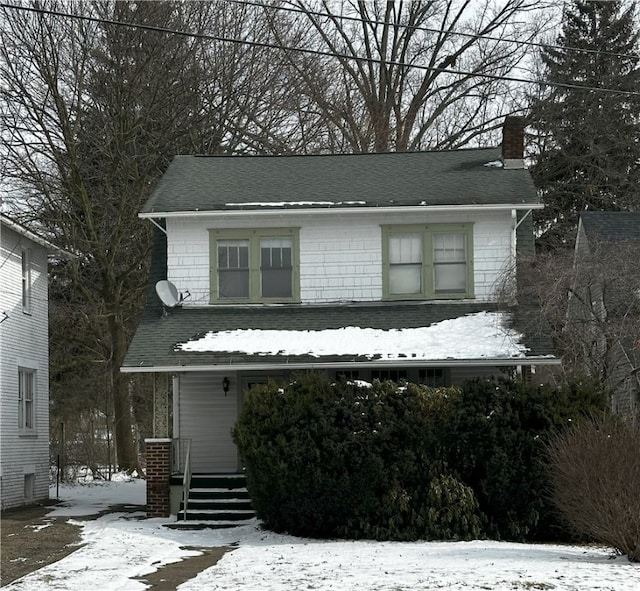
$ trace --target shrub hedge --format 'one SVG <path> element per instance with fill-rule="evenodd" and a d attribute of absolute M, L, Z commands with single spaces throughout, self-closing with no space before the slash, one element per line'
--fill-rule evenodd
<path fill-rule="evenodd" d="M 544 464 L 545 442 L 552 431 L 563 428 L 574 414 L 600 404 L 597 394 L 580 390 L 562 392 L 509 382 L 475 381 L 460 389 L 433 389 L 417 385 L 374 382 L 370 387 L 345 381 L 331 383 L 314 372 L 296 375 L 289 383 L 258 385 L 246 395 L 242 413 L 233 434 L 241 454 L 255 510 L 268 529 L 304 536 L 407 540 L 422 539 L 472 539 L 484 534 L 507 539 L 558 538 L 559 523 L 545 495 L 548 479 Z"/>

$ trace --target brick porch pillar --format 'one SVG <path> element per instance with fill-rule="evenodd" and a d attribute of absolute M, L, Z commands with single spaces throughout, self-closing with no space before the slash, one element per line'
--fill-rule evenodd
<path fill-rule="evenodd" d="M 146 512 L 148 517 L 170 517 L 170 484 L 171 462 L 171 439 L 167 438 L 160 439 L 146 439 Z"/>

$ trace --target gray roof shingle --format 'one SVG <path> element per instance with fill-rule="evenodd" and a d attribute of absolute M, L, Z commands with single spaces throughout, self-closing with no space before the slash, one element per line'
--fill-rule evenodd
<path fill-rule="evenodd" d="M 140 213 L 149 214 L 204 211 L 264 209 L 266 204 L 285 208 L 368 207 L 426 205 L 538 204 L 539 200 L 528 170 L 507 170 L 486 164 L 500 160 L 499 147 L 436 152 L 389 153 L 299 156 L 201 156 L 177 155 Z"/>
<path fill-rule="evenodd" d="M 640 212 L 597 212 L 585 212 L 581 214 L 581 220 L 586 236 L 591 240 L 598 241 L 602 240 L 621 241 L 631 240 L 634 241 L 640 241 Z"/>

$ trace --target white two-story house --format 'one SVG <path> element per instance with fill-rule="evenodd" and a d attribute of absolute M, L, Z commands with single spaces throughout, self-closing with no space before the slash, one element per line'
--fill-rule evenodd
<path fill-rule="evenodd" d="M 242 406 L 243 394 L 252 383 L 285 377 L 295 370 L 315 369 L 335 378 L 405 380 L 434 385 L 459 384 L 470 377 L 513 373 L 538 365 L 558 363 L 548 342 L 513 324 L 511 315 L 497 305 L 496 291 L 522 251 L 533 251 L 532 210 L 542 207 L 523 161 L 523 125 L 518 117 L 507 119 L 503 147 L 440 152 L 299 156 L 176 156 L 139 216 L 158 226 L 148 306 L 125 359 L 124 372 L 152 372 L 156 378 L 156 437 L 150 445 L 167 443 L 170 431 L 166 417 L 172 414 L 171 438 L 191 441 L 190 462 L 193 473 L 237 472 L 242 468 L 230 433 Z M 153 483 L 154 465 L 149 466 L 149 499 L 162 495 Z"/>
<path fill-rule="evenodd" d="M 49 371 L 48 305 L 48 279 L 47 270 L 48 254 L 59 250 L 48 242 L 7 216 L 0 214 L 0 468 L 1 502 L 3 510 L 47 499 L 49 495 Z"/>

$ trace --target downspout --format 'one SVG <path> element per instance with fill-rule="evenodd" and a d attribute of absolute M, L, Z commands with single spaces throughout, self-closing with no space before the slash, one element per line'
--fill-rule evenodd
<path fill-rule="evenodd" d="M 529 209 L 518 222 L 516 209 L 512 209 L 511 213 L 513 229 L 511 240 L 511 255 L 514 262 L 514 269 L 517 269 L 517 230 L 524 220 L 532 213 L 532 209 Z M 532 367 L 525 368 L 523 365 L 518 365 L 516 371 L 517 373 L 523 381 L 530 383 L 532 375 Z M 516 281 L 516 290 L 517 288 L 517 279 Z"/>

